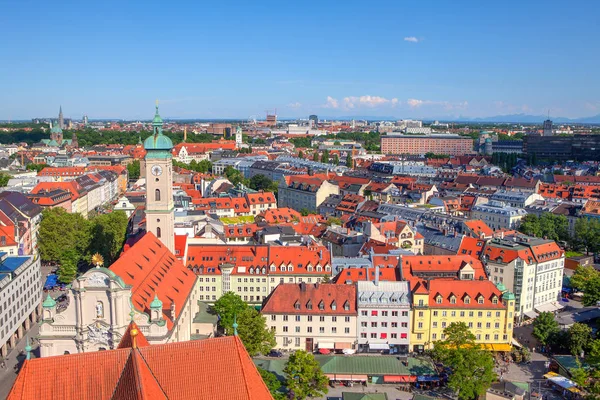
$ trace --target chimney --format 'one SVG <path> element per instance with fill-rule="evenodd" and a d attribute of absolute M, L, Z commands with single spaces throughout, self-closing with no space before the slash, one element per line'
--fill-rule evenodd
<path fill-rule="evenodd" d="M 318 289 L 320 285 L 319 281 L 318 283 L 317 281 L 314 285 L 316 290 L 317 289 Z"/>
<path fill-rule="evenodd" d="M 503 238 L 504 240 L 504 231 L 501 231 L 500 235 L 502 240 Z"/>
<path fill-rule="evenodd" d="M 300 288 L 301 292 L 306 292 L 306 284 L 305 282 L 301 282 L 300 284 Z"/>
<path fill-rule="evenodd" d="M 375 282 L 374 282 L 377 287 L 379 283 L 379 276 L 380 272 L 379 270 L 379 266 L 378 264 L 375 268 Z"/>

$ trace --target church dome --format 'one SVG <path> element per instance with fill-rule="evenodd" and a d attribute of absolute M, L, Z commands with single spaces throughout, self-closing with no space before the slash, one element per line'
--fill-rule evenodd
<path fill-rule="evenodd" d="M 64 133 L 57 122 L 56 125 L 55 123 L 51 129 L 51 133 L 60 134 Z"/>
<path fill-rule="evenodd" d="M 169 151 L 173 148 L 173 144 L 170 138 L 169 138 L 163 134 L 159 134 L 157 135 L 152 135 L 147 138 L 144 142 L 144 148 L 147 150 L 169 150 Z"/>

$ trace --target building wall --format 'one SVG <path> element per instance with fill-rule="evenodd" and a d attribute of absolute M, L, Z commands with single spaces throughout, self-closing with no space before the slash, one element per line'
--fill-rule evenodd
<path fill-rule="evenodd" d="M 473 141 L 469 138 L 444 138 L 428 136 L 381 136 L 381 150 L 383 154 L 410 154 L 421 155 L 430 152 L 438 154 L 461 155 L 467 154 L 473 152 Z"/>
<path fill-rule="evenodd" d="M 276 348 L 287 350 L 296 350 L 298 349 L 310 351 L 319 348 L 319 344 L 340 343 L 349 343 L 351 348 L 355 348 L 356 334 L 356 315 L 318 315 L 318 312 L 311 315 L 264 314 L 267 326 L 275 332 Z M 309 349 L 310 343 L 307 339 L 313 339 L 313 345 Z"/>
<path fill-rule="evenodd" d="M 2 347 L 10 341 L 11 336 L 15 334 L 19 328 L 41 303 L 42 291 L 42 282 L 40 262 L 39 257 L 35 260 L 28 256 L 29 260 L 15 270 L 15 274 L 7 274 L 4 278 L 0 280 L 0 347 Z"/>
<path fill-rule="evenodd" d="M 320 187 L 316 192 L 309 192 L 290 188 L 284 185 L 280 186 L 278 194 L 279 196 L 279 207 L 288 207 L 298 211 L 305 209 L 315 212 L 317 212 L 318 207 L 330 194 L 339 194 L 339 187 L 328 182 L 324 181 Z"/>

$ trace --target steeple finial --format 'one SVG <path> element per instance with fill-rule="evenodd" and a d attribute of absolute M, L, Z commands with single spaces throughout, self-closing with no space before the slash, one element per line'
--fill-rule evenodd
<path fill-rule="evenodd" d="M 131 328 L 130 334 L 132 341 L 132 347 L 133 349 L 137 349 L 137 343 L 136 338 L 138 334 L 139 333 L 137 328 L 133 328 L 132 330 Z"/>
<path fill-rule="evenodd" d="M 27 338 L 27 344 L 24 349 L 26 353 L 26 360 L 30 360 L 31 358 L 31 354 L 32 348 L 30 344 L 30 338 Z"/>
<path fill-rule="evenodd" d="M 237 318 L 237 314 L 235 314 L 234 317 L 234 322 L 232 326 L 234 330 L 234 336 L 237 336 L 238 334 L 237 327 L 238 329 Z"/>

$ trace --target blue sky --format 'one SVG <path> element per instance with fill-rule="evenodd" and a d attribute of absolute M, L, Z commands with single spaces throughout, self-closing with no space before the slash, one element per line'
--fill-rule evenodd
<path fill-rule="evenodd" d="M 576 117 L 600 114 L 600 23 L 600 2 L 593 0 L 576 2 L 554 1 L 351 1 L 175 1 L 59 1 L 24 1 L 4 2 L 0 16 L 0 119 L 19 119 L 55 115 L 61 103 L 66 117 L 80 118 L 85 113 L 91 118 L 151 118 L 156 97 L 161 100 L 161 113 L 166 117 L 197 118 L 234 118 L 263 117 L 266 110 L 276 109 L 281 117 L 314 114 L 332 116 L 365 115 L 410 118 L 473 117 L 520 113 Z"/>

